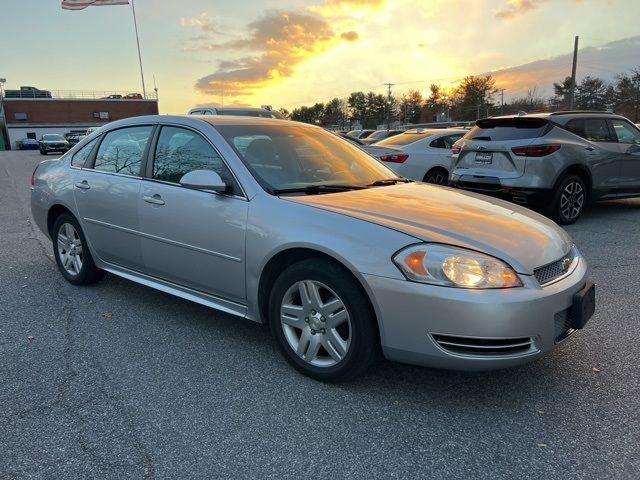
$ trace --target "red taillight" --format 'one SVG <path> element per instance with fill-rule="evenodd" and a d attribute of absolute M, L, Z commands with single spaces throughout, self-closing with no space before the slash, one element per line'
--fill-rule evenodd
<path fill-rule="evenodd" d="M 548 145 L 534 145 L 519 147 L 514 147 L 511 149 L 514 154 L 518 156 L 543 157 L 550 154 L 555 152 L 560 149 L 560 145 L 554 144 L 550 144 Z"/>
<path fill-rule="evenodd" d="M 451 148 L 451 152 L 454 156 L 455 155 L 459 154 L 461 150 L 461 146 L 457 145 L 453 145 L 452 150 Z"/>
<path fill-rule="evenodd" d="M 408 159 L 409 155 L 405 154 L 391 154 L 387 155 L 381 155 L 380 160 L 384 162 L 398 163 L 402 163 L 406 161 Z"/>

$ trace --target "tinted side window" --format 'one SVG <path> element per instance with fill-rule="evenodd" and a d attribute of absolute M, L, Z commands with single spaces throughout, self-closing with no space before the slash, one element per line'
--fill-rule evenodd
<path fill-rule="evenodd" d="M 140 173 L 140 167 L 145 149 L 152 131 L 154 127 L 148 126 L 142 126 L 140 127 L 130 127 L 116 130 L 108 133 L 100 145 L 96 157 L 94 170 L 138 176 Z"/>
<path fill-rule="evenodd" d="M 621 120 L 612 120 L 611 122 L 613 127 L 619 143 L 630 144 L 640 144 L 640 131 L 629 123 L 625 121 Z"/>
<path fill-rule="evenodd" d="M 432 141 L 431 142 L 429 145 L 430 147 L 437 148 L 442 148 L 440 149 L 448 148 L 445 145 L 443 136 Z"/>
<path fill-rule="evenodd" d="M 85 164 L 90 154 L 98 139 L 98 137 L 84 146 L 77 152 L 73 156 L 71 162 L 71 166 L 82 168 Z"/>
<path fill-rule="evenodd" d="M 163 127 L 157 143 L 153 168 L 153 178 L 159 180 L 175 183 L 179 183 L 180 179 L 187 173 L 194 170 L 212 170 L 218 173 L 225 182 L 233 186 L 233 191 L 238 192 L 233 177 L 221 158 L 208 142 L 200 135 L 190 130 L 176 127 Z"/>
<path fill-rule="evenodd" d="M 613 142 L 618 141 L 612 137 L 606 121 L 605 119 L 586 118 L 584 119 L 574 119 L 567 122 L 566 129 L 590 141 L 597 142 Z"/>

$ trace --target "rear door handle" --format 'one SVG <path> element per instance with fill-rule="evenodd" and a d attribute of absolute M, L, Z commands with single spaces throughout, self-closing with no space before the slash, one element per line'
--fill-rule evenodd
<path fill-rule="evenodd" d="M 165 204 L 164 200 L 162 200 L 161 196 L 157 194 L 152 195 L 154 196 L 149 196 L 147 195 L 143 196 L 143 200 L 148 203 L 156 205 L 163 205 Z"/>
<path fill-rule="evenodd" d="M 87 181 L 85 180 L 81 181 L 83 182 L 79 182 L 75 183 L 75 187 L 83 190 L 87 190 L 91 188 Z"/>

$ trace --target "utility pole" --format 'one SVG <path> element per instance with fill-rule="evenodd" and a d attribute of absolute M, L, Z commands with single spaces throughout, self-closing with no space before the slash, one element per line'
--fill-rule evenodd
<path fill-rule="evenodd" d="M 568 103 L 568 110 L 573 110 L 574 102 L 574 98 L 576 83 L 576 74 L 577 62 L 578 48 L 579 36 L 575 36 L 574 49 L 572 69 L 571 82 Z"/>
<path fill-rule="evenodd" d="M 143 93 L 143 98 L 146 99 L 146 90 L 142 62 L 141 55 L 139 38 L 137 22 L 136 15 L 134 0 L 131 0 L 131 6 L 132 8 L 136 39 L 140 70 L 142 83 Z"/>
<path fill-rule="evenodd" d="M 390 120 L 391 98 L 391 87 L 395 85 L 396 84 L 389 83 L 384 84 L 386 85 L 388 90 L 388 94 L 386 110 L 387 110 L 386 115 L 386 120 L 387 132 L 389 132 L 390 128 Z"/>
<path fill-rule="evenodd" d="M 504 93 L 505 89 L 503 87 L 501 90 L 500 88 L 501 94 L 501 114 L 505 113 L 504 112 Z"/>

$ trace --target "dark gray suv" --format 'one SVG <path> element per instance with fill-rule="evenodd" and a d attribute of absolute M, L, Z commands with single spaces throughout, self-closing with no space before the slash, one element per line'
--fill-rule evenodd
<path fill-rule="evenodd" d="M 570 224 L 576 221 L 589 201 L 640 196 L 640 129 L 624 117 L 604 112 L 574 111 L 514 116 L 494 117 L 478 120 L 475 125 L 452 149 L 452 164 L 450 184 L 455 187 L 495 196 L 542 210 L 560 224 Z"/>

